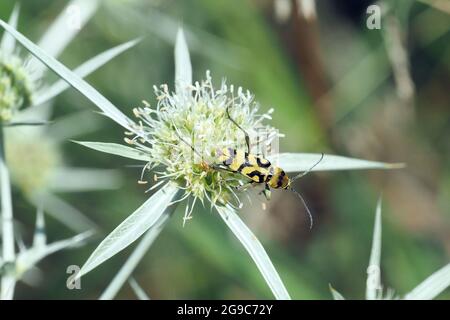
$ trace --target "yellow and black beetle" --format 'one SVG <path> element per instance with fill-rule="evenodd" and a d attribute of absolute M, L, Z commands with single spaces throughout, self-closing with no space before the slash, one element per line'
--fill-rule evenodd
<path fill-rule="evenodd" d="M 302 196 L 296 190 L 292 188 L 292 182 L 302 177 L 311 171 L 323 158 L 323 153 L 319 160 L 308 170 L 297 175 L 292 178 L 289 177 L 282 168 L 272 165 L 269 160 L 254 154 L 250 153 L 250 141 L 248 133 L 229 115 L 229 108 L 233 105 L 229 104 L 226 109 L 227 118 L 234 123 L 244 134 L 246 143 L 247 151 L 236 149 L 230 147 L 217 150 L 215 155 L 218 162 L 211 164 L 201 163 L 206 168 L 211 168 L 217 170 L 223 170 L 240 174 L 250 179 L 250 182 L 237 188 L 241 190 L 255 184 L 264 184 L 265 188 L 262 192 L 265 196 L 267 200 L 270 200 L 271 189 L 281 189 L 293 191 L 301 200 L 308 214 L 312 225 L 312 216 Z M 182 141 L 191 147 L 194 152 L 201 157 L 201 155 L 189 143 L 179 136 Z"/>

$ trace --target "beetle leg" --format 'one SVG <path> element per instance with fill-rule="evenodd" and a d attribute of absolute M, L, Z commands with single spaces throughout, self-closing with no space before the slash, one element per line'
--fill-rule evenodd
<path fill-rule="evenodd" d="M 266 188 L 262 191 L 260 192 L 263 193 L 267 200 L 268 201 L 270 201 L 271 197 L 271 192 L 270 188 L 268 184 L 266 184 L 265 187 Z"/>
<path fill-rule="evenodd" d="M 243 191 L 247 190 L 247 189 L 255 184 L 254 180 L 249 182 L 242 185 L 236 186 L 235 189 L 239 191 Z"/>
<path fill-rule="evenodd" d="M 233 171 L 227 167 L 223 165 L 215 164 L 214 165 L 210 165 L 211 168 L 215 170 L 222 171 L 226 171 L 231 173 L 235 173 L 237 172 Z"/>

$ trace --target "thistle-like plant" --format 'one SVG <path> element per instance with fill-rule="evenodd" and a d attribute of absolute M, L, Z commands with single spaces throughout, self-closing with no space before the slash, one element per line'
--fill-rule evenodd
<path fill-rule="evenodd" d="M 61 250 L 78 247 L 84 244 L 87 238 L 92 235 L 91 230 L 66 239 L 56 241 L 51 243 L 47 243 L 47 237 L 45 227 L 44 213 L 41 207 L 37 211 L 36 222 L 32 245 L 27 248 L 19 234 L 18 241 L 19 251 L 17 252 L 17 256 L 14 262 L 4 262 L 0 257 L 0 274 L 9 276 L 15 280 L 15 282 L 22 281 L 30 285 L 37 285 L 40 279 L 40 271 L 37 267 L 37 264 L 46 257 Z M 14 287 L 6 288 L 6 290 L 11 296 L 13 294 L 8 291 L 14 289 Z"/>
<path fill-rule="evenodd" d="M 29 200 L 38 207 L 45 199 L 46 205 L 45 210 L 49 212 L 77 231 L 85 230 L 93 225 L 77 210 L 51 193 L 55 191 L 65 191 L 59 187 L 67 185 L 65 180 L 71 175 L 77 177 L 79 173 L 100 174 L 103 179 L 106 172 L 110 176 L 111 172 L 73 171 L 63 166 L 58 148 L 58 141 L 46 135 L 49 123 L 52 98 L 71 87 L 63 79 L 52 83 L 45 77 L 47 68 L 30 54 L 25 55 L 16 46 L 15 38 L 5 31 L 0 43 L 0 151 L 0 168 L 2 212 L 2 260 L 7 264 L 14 264 L 18 258 L 15 252 L 12 204 L 10 186 L 10 172 L 14 184 L 21 189 Z M 67 5 L 80 7 L 79 28 L 68 28 L 65 9 L 38 42 L 51 55 L 58 56 L 93 15 L 100 2 L 96 0 L 73 0 Z M 75 69 L 74 73 L 81 77 L 87 76 L 113 58 L 136 44 L 139 40 L 134 40 L 108 50 L 90 59 Z M 13 297 L 15 279 L 6 273 L 2 278 L 2 287 L 1 298 L 5 299 Z M 15 5 L 9 21 L 10 26 L 17 27 L 20 6 Z M 73 190 L 94 189 L 93 184 L 87 185 L 80 182 Z M 103 181 L 110 182 L 115 180 L 113 175 L 113 180 L 109 179 Z M 65 132 L 59 132 L 61 138 Z"/>
<path fill-rule="evenodd" d="M 176 92 L 170 92 L 167 85 L 154 88 L 157 104 L 154 109 L 147 102 L 143 108 L 135 108 L 134 113 L 138 122 L 135 132 L 127 132 L 126 142 L 149 159 L 145 165 L 139 182 L 146 185 L 151 178 L 156 182 L 149 190 L 153 189 L 170 181 L 175 181 L 183 187 L 184 193 L 178 201 L 188 200 L 183 223 L 192 218 L 192 211 L 198 199 L 203 205 L 206 200 L 213 206 L 223 205 L 237 201 L 235 207 L 241 207 L 241 203 L 236 193 L 236 188 L 248 182 L 248 178 L 223 170 L 216 170 L 208 165 L 217 161 L 217 151 L 232 146 L 238 149 L 245 149 L 245 141 L 242 130 L 250 131 L 257 127 L 264 130 L 269 139 L 277 136 L 275 129 L 265 124 L 264 119 L 270 119 L 270 113 L 258 114 L 258 107 L 249 91 L 229 86 L 223 81 L 219 89 L 215 90 L 209 70 L 206 72 L 206 79 L 191 86 L 191 79 L 178 79 L 179 84 Z M 240 127 L 227 118 L 226 107 L 231 105 L 230 114 Z M 83 145 L 95 147 L 95 143 L 84 143 Z M 149 174 L 153 171 L 154 175 Z"/>
<path fill-rule="evenodd" d="M 154 109 L 148 105 L 135 111 L 135 115 L 139 118 L 137 122 L 130 119 L 89 84 L 4 22 L 0 21 L 0 25 L 9 32 L 34 55 L 70 84 L 103 111 L 105 115 L 124 127 L 127 131 L 127 142 L 132 142 L 132 147 L 113 143 L 83 142 L 85 146 L 104 152 L 140 161 L 146 169 L 159 170 L 159 179 L 164 181 L 158 190 L 104 239 L 95 250 L 83 266 L 78 277 L 86 274 L 128 246 L 144 234 L 144 236 L 125 264 L 100 298 L 111 299 L 130 276 L 132 271 L 167 222 L 176 204 L 185 197 L 193 203 L 196 199 L 209 201 L 229 228 L 241 242 L 255 262 L 262 275 L 277 299 L 290 299 L 288 292 L 260 242 L 240 218 L 230 196 L 234 191 L 228 187 L 228 178 L 238 182 L 244 178 L 235 174 L 223 173 L 215 171 L 206 172 L 204 164 L 214 160 L 213 152 L 220 146 L 239 141 L 237 147 L 244 145 L 243 136 L 230 121 L 226 121 L 225 106 L 230 103 L 240 104 L 241 109 L 234 108 L 233 117 L 246 129 L 268 117 L 256 116 L 255 106 L 252 102 L 252 96 L 241 90 L 234 91 L 231 86 L 215 89 L 208 75 L 206 80 L 200 83 L 192 83 L 192 72 L 189 54 L 182 30 L 178 32 L 175 48 L 175 93 L 171 93 L 165 85 L 156 90 L 158 103 Z M 396 167 L 388 164 L 330 155 L 325 155 L 323 159 L 313 170 L 386 169 Z M 320 158 L 320 154 L 284 153 L 277 155 L 278 163 L 287 173 L 306 171 Z M 201 140 L 208 149 L 204 151 L 206 160 L 193 160 L 190 144 L 196 145 L 194 140 Z M 197 131 L 198 127 L 204 136 L 198 138 Z M 190 218 L 189 210 L 185 217 Z M 148 171 L 143 174 L 148 178 Z"/>
<path fill-rule="evenodd" d="M 381 258 L 382 226 L 381 215 L 381 209 L 382 203 L 381 196 L 377 203 L 371 252 L 369 263 L 367 270 L 368 277 L 366 283 L 366 300 L 387 300 L 394 299 L 417 300 L 429 300 L 433 299 L 450 286 L 450 263 L 435 272 L 407 294 L 403 296 L 397 295 L 393 289 L 388 288 L 384 291 L 383 285 L 381 283 L 381 268 L 380 264 Z M 330 285 L 330 290 L 334 299 L 337 300 L 345 300 L 344 296 L 336 290 Z"/>

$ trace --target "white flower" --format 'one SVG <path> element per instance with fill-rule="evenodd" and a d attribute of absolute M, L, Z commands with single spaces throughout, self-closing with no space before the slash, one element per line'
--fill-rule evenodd
<path fill-rule="evenodd" d="M 50 183 L 53 170 L 60 165 L 62 160 L 60 151 L 56 143 L 40 132 L 36 136 L 36 131 L 28 127 L 9 129 L 6 136 L 6 150 L 7 160 L 12 177 L 13 183 L 21 189 L 25 194 L 30 195 L 38 191 L 45 189 Z M 13 130 L 12 134 L 10 134 L 10 130 Z"/>
<path fill-rule="evenodd" d="M 276 136 L 276 129 L 263 125 L 263 120 L 270 118 L 269 113 L 261 115 L 257 113 L 258 105 L 249 91 L 244 91 L 240 86 L 236 91 L 233 85 L 229 86 L 223 80 L 219 89 L 214 89 L 209 71 L 205 80 L 189 87 L 189 94 L 170 92 L 167 85 L 154 86 L 157 102 L 155 109 L 147 103 L 143 108 L 135 108 L 134 112 L 139 124 L 135 130 L 141 134 L 132 138 L 126 137 L 125 141 L 146 154 L 150 159 L 144 169 L 149 171 L 156 168 L 156 173 L 153 178 L 158 182 L 154 187 L 170 180 L 178 182 L 184 192 L 183 200 L 193 195 L 193 200 L 190 209 L 186 211 L 185 221 L 190 218 L 193 206 L 197 199 L 203 202 L 206 197 L 213 205 L 218 201 L 224 204 L 229 203 L 232 196 L 239 202 L 239 198 L 235 195 L 235 187 L 249 180 L 243 176 L 224 171 L 213 169 L 211 165 L 217 163 L 218 150 L 229 147 L 239 149 L 246 149 L 244 134 L 227 116 L 226 112 L 227 106 L 231 105 L 230 116 L 245 130 L 250 132 L 257 127 L 264 127 L 265 132 L 273 132 Z M 141 183 L 147 183 L 141 178 Z"/>

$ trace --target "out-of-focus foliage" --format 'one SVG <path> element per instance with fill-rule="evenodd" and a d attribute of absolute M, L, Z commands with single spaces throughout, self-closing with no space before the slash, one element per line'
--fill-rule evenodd
<path fill-rule="evenodd" d="M 127 114 L 144 99 L 153 102 L 153 84 L 173 83 L 173 43 L 178 25 L 183 23 L 195 67 L 193 79 L 200 79 L 207 68 L 215 75 L 227 77 L 231 82 L 251 89 L 264 110 L 275 107 L 274 124 L 287 136 L 281 140 L 281 151 L 324 152 L 374 160 L 407 163 L 407 168 L 397 172 L 312 173 L 296 183 L 316 218 L 314 227 L 310 232 L 303 208 L 291 193 L 275 192 L 266 212 L 262 210 L 258 200 L 244 206 L 244 218 L 264 245 L 293 299 L 330 299 L 329 282 L 350 298 L 358 298 L 364 290 L 366 274 L 361 268 L 369 260 L 374 206 L 379 193 L 383 192 L 384 203 L 383 220 L 382 282 L 406 293 L 436 270 L 448 263 L 450 254 L 450 144 L 450 96 L 448 89 L 450 74 L 450 13 L 428 5 L 426 1 L 384 1 L 381 30 L 369 30 L 366 26 L 368 1 L 317 1 L 315 18 L 306 17 L 293 6 L 288 20 L 283 22 L 276 18 L 272 1 L 202 0 L 176 1 L 111 0 L 103 3 L 102 7 L 63 54 L 62 58 L 70 68 L 108 48 L 143 35 L 143 42 L 86 79 Z M 178 210 L 133 275 L 150 298 L 272 298 L 271 294 L 251 260 L 215 214 L 199 206 L 194 219 L 182 227 L 182 207 Z M 137 183 L 141 168 L 133 167 L 133 161 L 109 156 L 67 142 L 62 145 L 65 159 L 72 165 L 122 170 L 126 179 L 120 190 L 64 195 L 101 227 L 102 238 L 149 197 Z M 68 299 L 97 298 L 119 269 L 133 248 L 127 249 L 82 279 L 82 290 L 66 289 L 66 266 L 83 263 L 98 243 L 94 242 L 82 248 L 60 253 L 42 263 L 44 281 L 40 287 L 31 288 L 19 283 L 16 298 L 61 298 Z M 19 30 L 34 40 L 65 5 L 60 1 L 41 0 L 22 2 Z M 83 108 L 92 110 L 92 118 L 101 118 L 87 100 L 71 89 L 55 100 L 55 119 Z M 19 212 L 25 236 L 33 237 L 34 212 L 17 189 L 13 194 L 15 212 Z M 83 136 L 81 140 L 117 142 L 122 139 L 121 129 L 111 122 L 97 131 Z M 69 236 L 70 232 L 49 218 L 46 226 L 51 241 Z M 6 20 L 15 1 L 0 1 L 0 17 Z M 135 291 L 129 287 L 120 293 L 120 298 L 135 298 Z M 450 298 L 448 289 L 440 298 Z"/>

